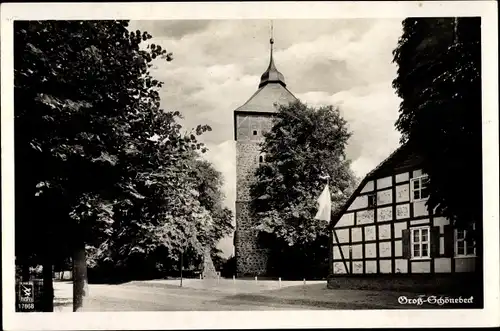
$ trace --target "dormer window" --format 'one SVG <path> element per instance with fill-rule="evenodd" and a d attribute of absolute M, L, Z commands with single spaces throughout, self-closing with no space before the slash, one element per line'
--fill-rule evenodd
<path fill-rule="evenodd" d="M 257 130 L 253 130 L 253 135 L 256 136 L 258 135 L 258 131 Z"/>

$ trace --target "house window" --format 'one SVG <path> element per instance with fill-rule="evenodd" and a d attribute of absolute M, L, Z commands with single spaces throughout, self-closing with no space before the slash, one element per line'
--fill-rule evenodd
<path fill-rule="evenodd" d="M 429 196 L 428 185 L 428 176 L 420 176 L 422 177 L 415 178 L 411 180 L 412 201 L 418 201 L 427 199 Z"/>
<path fill-rule="evenodd" d="M 258 135 L 258 131 L 257 130 L 253 130 L 253 135 L 256 136 Z"/>
<path fill-rule="evenodd" d="M 376 194 L 368 194 L 368 208 L 374 208 L 376 205 Z"/>
<path fill-rule="evenodd" d="M 475 251 L 474 242 L 471 240 L 466 240 L 466 231 L 464 230 L 456 230 L 455 233 L 455 256 L 475 256 Z"/>
<path fill-rule="evenodd" d="M 414 259 L 421 259 L 430 258 L 430 227 L 426 227 L 414 228 L 411 229 L 411 257 Z"/>

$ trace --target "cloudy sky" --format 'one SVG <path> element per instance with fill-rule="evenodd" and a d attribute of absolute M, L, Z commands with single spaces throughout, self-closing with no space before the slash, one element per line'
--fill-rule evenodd
<path fill-rule="evenodd" d="M 311 105 L 338 105 L 353 134 L 346 150 L 356 176 L 362 177 L 398 147 L 399 134 L 393 127 L 398 115 L 399 100 L 391 86 L 391 82 L 395 77 L 397 68 L 392 62 L 392 53 L 402 32 L 401 19 L 335 19 L 331 20 L 274 20 L 275 60 L 277 68 L 284 74 L 288 89 L 298 98 Z M 184 117 L 183 124 L 187 129 L 200 124 L 208 124 L 214 129 L 201 139 L 210 149 L 206 156 L 224 176 L 225 184 L 226 205 L 234 211 L 236 185 L 235 180 L 235 144 L 233 138 L 233 110 L 244 103 L 257 89 L 261 74 L 266 70 L 269 60 L 270 20 L 177 20 L 173 21 L 132 21 L 130 26 L 132 30 L 148 31 L 153 37 L 151 41 L 173 53 L 175 59 L 171 62 L 157 62 L 151 74 L 165 83 L 161 95 L 163 108 L 180 111 Z M 228 238 L 219 245 L 228 256 L 233 253 L 232 238 Z"/>

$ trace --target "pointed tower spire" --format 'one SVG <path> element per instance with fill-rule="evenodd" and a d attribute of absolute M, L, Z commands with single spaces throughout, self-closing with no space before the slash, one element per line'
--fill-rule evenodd
<path fill-rule="evenodd" d="M 274 37 L 273 25 L 273 21 L 271 19 L 271 23 L 270 30 L 271 28 L 270 37 L 270 63 L 274 65 L 273 57 L 273 53 Z"/>
<path fill-rule="evenodd" d="M 273 23 L 271 20 L 271 25 L 270 48 L 270 62 L 268 67 L 266 71 L 262 74 L 260 83 L 259 88 L 263 87 L 269 83 L 278 83 L 282 85 L 282 86 L 286 86 L 285 80 L 283 74 L 278 71 L 274 63 L 273 54 L 274 41 L 273 28 Z"/>

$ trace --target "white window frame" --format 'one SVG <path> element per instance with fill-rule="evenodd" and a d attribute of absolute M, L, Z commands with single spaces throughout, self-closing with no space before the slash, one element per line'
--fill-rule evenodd
<path fill-rule="evenodd" d="M 454 249 L 455 257 L 458 258 L 463 258 L 476 257 L 476 248 L 474 245 L 473 252 L 468 252 L 467 249 L 467 244 L 465 240 L 467 234 L 467 230 L 461 230 L 465 233 L 462 239 L 458 239 L 458 229 L 455 229 L 454 234 Z M 458 248 L 459 244 L 463 245 L 464 247 L 464 254 L 458 254 Z"/>
<path fill-rule="evenodd" d="M 430 257 L 431 247 L 431 238 L 430 240 L 431 235 L 430 226 L 422 226 L 418 227 L 411 227 L 410 230 L 410 247 L 411 259 L 414 260 L 426 260 L 432 258 Z M 420 256 L 415 256 L 414 253 L 414 244 L 419 244 L 419 246 Z M 422 256 L 422 246 L 423 244 L 427 244 L 427 254 L 426 256 Z M 426 242 L 421 240 L 423 230 L 427 230 L 427 238 Z M 414 232 L 418 232 L 417 231 L 420 233 L 419 236 L 419 241 L 417 242 L 414 241 Z"/>
<path fill-rule="evenodd" d="M 421 176 L 414 178 L 411 179 L 410 186 L 411 201 L 414 202 L 423 201 L 425 201 L 430 197 L 428 196 L 424 198 L 421 197 L 422 185 L 422 181 L 424 178 L 428 178 L 428 175 L 421 175 Z M 415 199 L 414 195 L 414 191 L 416 191 L 415 187 L 415 182 L 419 181 L 419 188 L 417 189 L 420 193 L 420 197 L 419 199 Z"/>

